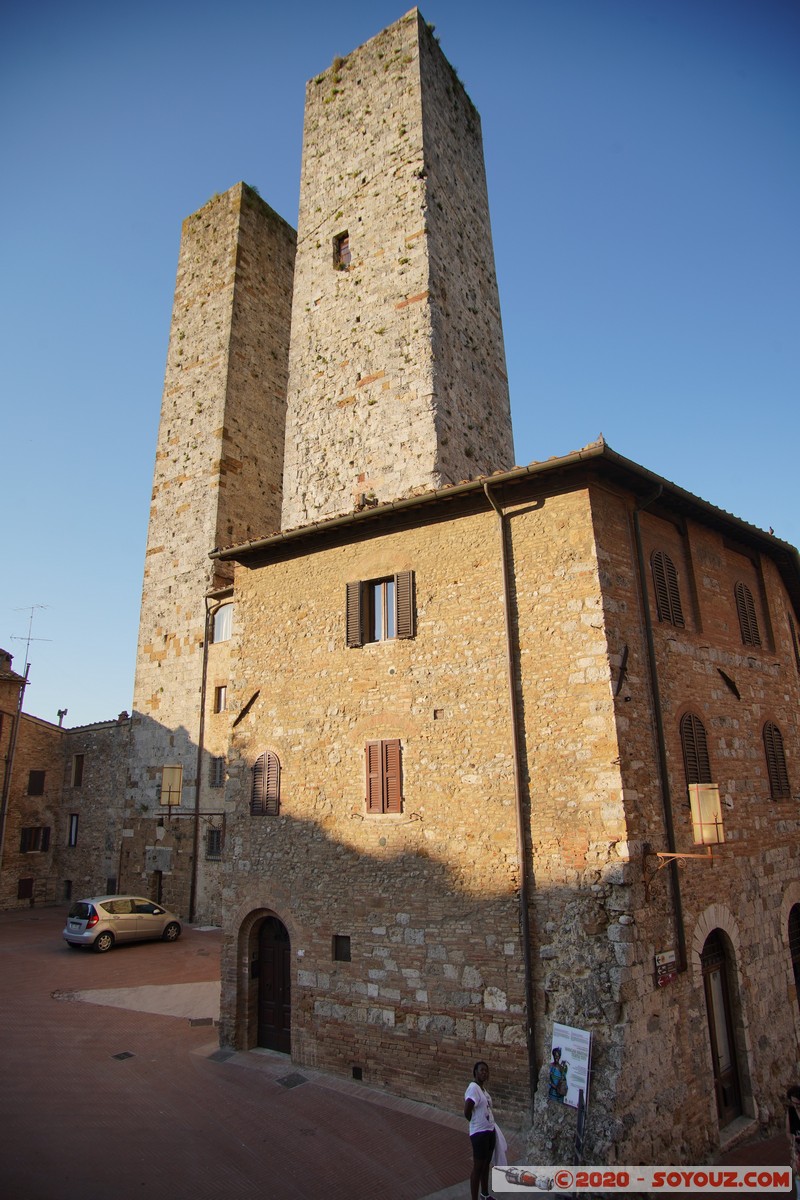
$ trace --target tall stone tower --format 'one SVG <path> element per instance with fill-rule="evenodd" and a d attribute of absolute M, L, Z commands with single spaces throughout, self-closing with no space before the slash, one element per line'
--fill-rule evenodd
<path fill-rule="evenodd" d="M 417 9 L 311 81 L 307 88 L 297 254 L 292 319 L 282 519 L 284 529 L 353 509 L 362 494 L 387 501 L 420 488 L 433 488 L 513 465 L 511 420 L 478 113 Z"/>
<path fill-rule="evenodd" d="M 170 797 L 169 817 L 195 807 L 207 593 L 232 582 L 208 556 L 215 546 L 248 539 L 279 527 L 291 296 L 296 233 L 248 187 L 240 183 L 185 220 L 183 227 L 157 448 L 144 575 L 134 696 L 134 748 L 130 770 L 129 813 L 163 815 L 163 767 L 182 768 L 177 794 Z M 172 880 L 181 893 L 171 898 L 186 912 L 185 887 Z M 123 845 L 136 860 L 131 841 Z"/>

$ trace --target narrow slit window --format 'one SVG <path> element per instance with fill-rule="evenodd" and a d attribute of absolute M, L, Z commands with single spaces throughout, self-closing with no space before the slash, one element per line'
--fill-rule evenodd
<path fill-rule="evenodd" d="M 216 686 L 214 692 L 214 713 L 220 713 L 226 710 L 227 706 L 227 685 Z"/>
<path fill-rule="evenodd" d="M 334 238 L 333 247 L 334 267 L 339 270 L 348 270 L 351 264 L 351 252 L 348 232 L 345 231 Z"/>

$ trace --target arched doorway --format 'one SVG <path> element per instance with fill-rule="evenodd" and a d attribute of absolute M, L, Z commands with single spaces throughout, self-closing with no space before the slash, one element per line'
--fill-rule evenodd
<path fill-rule="evenodd" d="M 262 922 L 258 932 L 258 956 L 257 963 L 258 985 L 258 1020 L 257 1045 L 289 1054 L 291 1050 L 291 958 L 289 933 L 281 921 L 275 916 L 267 916 Z"/>
<path fill-rule="evenodd" d="M 800 1002 L 800 904 L 794 904 L 790 910 L 788 922 L 788 930 L 789 946 L 798 1005 Z"/>
<path fill-rule="evenodd" d="M 724 937 L 720 929 L 714 929 L 705 941 L 701 957 L 703 979 L 712 1055 L 715 1093 L 720 1124 L 725 1126 L 742 1114 L 740 1076 L 737 1060 L 734 1015 L 731 1002 L 730 960 Z"/>

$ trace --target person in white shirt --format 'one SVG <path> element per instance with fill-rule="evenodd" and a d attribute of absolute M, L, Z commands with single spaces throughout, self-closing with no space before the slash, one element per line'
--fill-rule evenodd
<path fill-rule="evenodd" d="M 489 1192 L 489 1176 L 496 1138 L 496 1128 L 492 1108 L 491 1098 L 485 1086 L 489 1076 L 489 1066 L 483 1061 L 478 1061 L 473 1068 L 473 1081 L 468 1086 L 465 1093 L 464 1116 L 469 1122 L 469 1132 L 473 1155 L 473 1165 L 470 1178 L 471 1200 L 479 1200 L 479 1188 L 481 1200 L 493 1200 Z"/>

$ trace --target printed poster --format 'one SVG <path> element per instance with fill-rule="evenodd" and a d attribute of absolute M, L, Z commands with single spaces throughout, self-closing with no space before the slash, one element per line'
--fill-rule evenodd
<path fill-rule="evenodd" d="M 554 1022 L 552 1040 L 548 1095 L 548 1100 L 578 1108 L 579 1090 L 584 1092 L 584 1102 L 588 1104 L 591 1048 L 591 1032 L 560 1024 Z"/>

